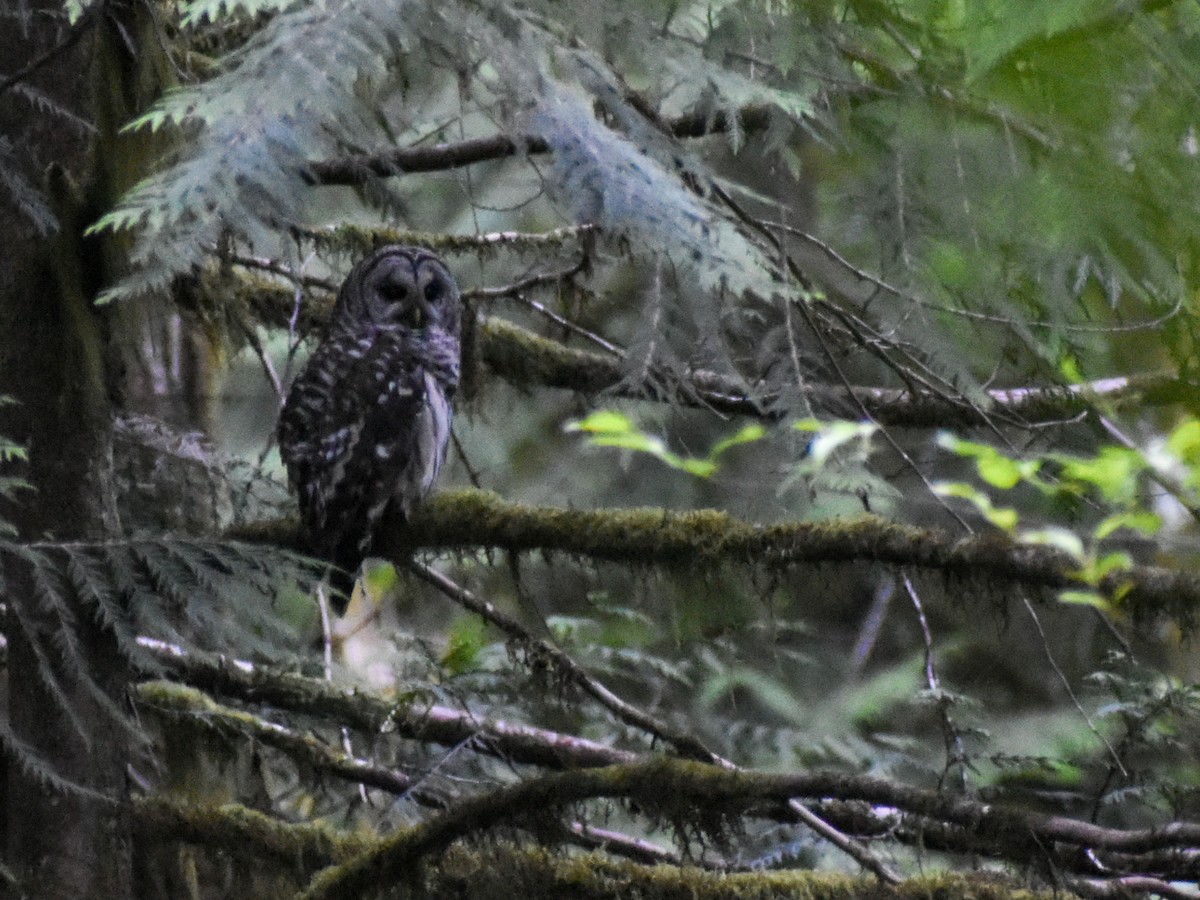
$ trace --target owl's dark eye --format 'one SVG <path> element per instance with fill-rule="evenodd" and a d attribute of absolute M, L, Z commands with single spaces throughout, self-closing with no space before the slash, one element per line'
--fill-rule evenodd
<path fill-rule="evenodd" d="M 399 302 L 406 298 L 408 293 L 407 286 L 402 283 L 394 281 L 385 281 L 378 288 L 380 296 L 385 300 L 389 302 Z"/>
<path fill-rule="evenodd" d="M 434 303 L 444 296 L 444 286 L 438 281 L 433 281 L 426 285 L 424 289 L 424 296 L 427 302 Z"/>

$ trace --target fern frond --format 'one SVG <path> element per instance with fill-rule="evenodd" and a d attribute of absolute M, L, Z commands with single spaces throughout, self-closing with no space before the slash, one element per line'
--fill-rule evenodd
<path fill-rule="evenodd" d="M 120 799 L 111 797 L 63 776 L 31 746 L 16 735 L 6 720 L 0 720 L 0 744 L 8 758 L 16 762 L 24 775 L 58 793 L 79 796 L 104 803 L 117 803 Z"/>
<path fill-rule="evenodd" d="M 0 134 L 0 183 L 18 209 L 43 237 L 58 229 L 58 221 L 42 194 L 18 170 L 19 161 L 16 149 L 8 138 Z"/>
<path fill-rule="evenodd" d="M 79 713 L 69 693 L 61 684 L 60 667 L 50 655 L 44 628 L 39 626 L 32 613 L 31 604 L 36 603 L 50 620 L 54 621 L 56 612 L 61 608 L 61 599 L 44 578 L 44 556 L 19 545 L 8 544 L 0 547 L 0 564 L 4 571 L 3 580 L 15 621 L 33 655 L 37 665 L 37 678 L 69 723 L 74 734 L 87 745 L 90 741 L 90 729 Z M 24 565 L 29 573 L 28 583 L 33 587 L 33 597 L 21 596 L 12 586 L 21 584 L 21 579 L 13 567 Z M 73 620 L 66 627 L 73 627 Z"/>
<path fill-rule="evenodd" d="M 185 152 L 160 173 L 141 183 L 94 228 L 137 229 L 133 275 L 103 296 L 107 299 L 157 289 L 197 264 L 227 232 L 254 244 L 270 247 L 284 228 L 306 224 L 314 217 L 307 165 L 347 148 L 385 143 L 406 130 L 410 93 L 437 90 L 440 67 L 431 53 L 439 47 L 480 65 L 461 67 L 474 80 L 466 87 L 490 108 L 512 111 L 499 123 L 511 136 L 538 133 L 554 150 L 553 191 L 572 216 L 636 238 L 636 246 L 671 257 L 672 265 L 696 268 L 705 287 L 770 294 L 769 263 L 706 198 L 707 171 L 621 97 L 619 79 L 599 57 L 574 47 L 569 40 L 500 5 L 331 0 L 327 3 L 285 9 L 226 60 L 229 70 L 204 84 L 170 93 L 130 128 L 181 127 L 190 135 Z M 598 119 L 593 107 L 599 102 L 618 123 L 619 131 Z M 384 110 L 400 110 L 399 121 L 382 118 Z"/>
<path fill-rule="evenodd" d="M 99 623 L 110 630 L 117 642 L 119 650 L 129 659 L 136 662 L 144 671 L 155 671 L 158 664 L 153 656 L 140 647 L 125 604 L 121 602 L 120 593 L 115 591 L 102 562 L 84 549 L 72 546 L 64 546 L 63 551 L 65 558 L 65 572 L 77 598 L 86 598 L 94 605 L 95 617 Z"/>

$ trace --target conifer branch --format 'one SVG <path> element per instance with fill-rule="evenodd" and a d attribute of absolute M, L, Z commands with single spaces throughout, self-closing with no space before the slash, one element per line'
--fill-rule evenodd
<path fill-rule="evenodd" d="M 132 798 L 134 826 L 143 841 L 179 841 L 227 851 L 242 858 L 271 859 L 289 868 L 311 871 L 362 852 L 374 843 L 374 839 L 335 830 L 323 825 L 285 822 L 238 804 L 207 806 L 165 796 Z"/>
<path fill-rule="evenodd" d="M 1119 598 L 1120 609 L 1138 622 L 1164 616 L 1190 631 L 1200 612 L 1200 579 L 1194 574 L 1146 564 L 1111 572 L 1096 586 L 1080 580 L 1077 561 L 1054 548 L 1015 542 L 998 533 L 962 537 L 867 516 L 847 520 L 761 524 L 743 521 L 717 510 L 667 511 L 659 508 L 586 510 L 530 506 L 508 502 L 490 492 L 456 489 L 435 494 L 413 512 L 407 523 L 386 517 L 374 550 L 404 565 L 414 550 L 463 551 L 487 548 L 514 552 L 557 552 L 628 564 L 691 569 L 741 564 L 773 569 L 802 565 L 872 562 L 933 572 L 960 579 L 1016 584 L 1040 590 L 1095 589 Z M 229 538 L 304 550 L 303 539 L 295 519 L 260 521 L 230 531 Z"/>
<path fill-rule="evenodd" d="M 728 786 L 724 795 L 712 794 L 713 802 L 728 800 L 749 815 L 798 822 L 798 798 L 834 800 L 817 804 L 821 821 L 835 822 L 840 830 L 862 835 L 888 833 L 904 843 L 959 853 L 978 853 L 1019 862 L 1057 842 L 1066 845 L 1055 861 L 1062 870 L 1094 875 L 1093 865 L 1070 848 L 1084 846 L 1106 853 L 1107 862 L 1124 873 L 1155 871 L 1177 879 L 1196 877 L 1188 854 L 1200 839 L 1200 824 L 1177 822 L 1153 828 L 1124 830 L 1103 827 L 1063 817 L 1026 813 L 958 796 L 909 787 L 898 782 L 851 774 L 821 773 L 774 776 L 719 766 L 696 771 L 722 772 L 733 778 L 743 774 L 751 786 L 741 793 Z M 455 746 L 469 740 L 474 750 L 518 763 L 532 763 L 556 770 L 631 771 L 672 763 L 596 744 L 577 737 L 526 726 L 476 720 L 456 710 L 434 706 L 408 714 L 406 708 L 358 690 L 339 690 L 326 682 L 143 638 L 139 640 L 165 667 L 188 684 L 247 701 L 349 723 L 359 729 Z M 186 840 L 190 829 L 201 829 L 222 811 L 201 809 L 155 800 L 156 815 L 174 820 L 177 839 Z M 251 843 L 266 842 L 268 856 L 272 847 L 283 847 L 282 853 L 314 853 L 269 829 Z M 344 850 L 329 846 L 325 833 L 319 830 L 303 838 L 320 843 L 323 860 L 345 858 Z M 679 793 L 664 781 L 660 795 L 684 800 L 707 789 L 699 782 Z M 192 706 L 187 689 L 172 687 L 165 692 L 180 699 L 180 710 Z M 274 821 L 263 817 L 238 826 L 253 833 Z M 156 686 L 139 690 L 158 705 L 165 693 Z M 789 786 L 772 793 L 760 778 L 774 778 Z M 865 801 L 880 809 L 868 811 L 845 805 L 847 801 Z M 205 697 L 199 707 L 219 711 L 223 708 Z M 616 851 L 631 856 L 644 851 L 629 845 Z M 428 728 L 412 728 L 423 716 L 429 720 Z M 467 802 L 488 802 L 491 793 Z M 599 796 L 634 796 L 630 794 L 595 794 Z"/>
<path fill-rule="evenodd" d="M 973 405 L 940 395 L 888 388 L 856 387 L 850 392 L 832 385 L 805 385 L 815 407 L 827 409 L 865 408 L 879 424 L 903 427 L 969 428 L 989 424 L 987 416 L 1000 415 L 1032 425 L 1062 422 L 1090 411 L 1098 402 L 1110 407 L 1134 403 L 1153 406 L 1173 404 L 1195 393 L 1196 386 L 1169 373 L 1147 373 L 1054 387 L 1019 387 L 987 391 L 985 403 Z M 778 419 L 788 414 L 777 406 L 772 394 L 755 395 L 733 378 L 704 370 L 691 371 L 681 390 L 667 393 L 651 380 L 641 384 L 628 381 L 619 361 L 608 355 L 577 349 L 539 335 L 497 316 L 481 319 L 478 330 L 479 356 L 499 377 L 521 386 L 544 386 L 594 394 L 610 392 L 617 396 L 666 401 L 733 414 Z M 231 287 L 252 318 L 267 326 L 286 327 L 295 305 L 292 289 L 268 279 L 236 274 L 230 282 L 208 273 L 191 286 L 195 303 L 220 305 L 228 299 Z M 298 327 L 301 332 L 321 330 L 332 307 L 332 297 L 306 303 Z"/>
<path fill-rule="evenodd" d="M 636 761 L 637 755 L 582 738 L 525 725 L 476 717 L 455 708 L 421 702 L 395 703 L 361 690 L 337 687 L 323 680 L 277 670 L 232 658 L 183 648 L 144 637 L 138 641 L 175 678 L 204 691 L 328 719 L 370 734 L 393 733 L 400 737 L 448 746 L 469 744 L 482 753 L 517 764 L 537 765 L 552 768 L 601 766 Z"/>
<path fill-rule="evenodd" d="M 825 773 L 781 774 L 729 769 L 683 760 L 663 758 L 644 763 L 548 774 L 458 802 L 446 812 L 390 836 L 349 861 L 319 873 L 302 897 L 310 900 L 357 897 L 372 884 L 392 883 L 424 858 L 444 851 L 453 841 L 504 824 L 518 824 L 551 808 L 601 798 L 626 800 L 651 813 L 681 815 L 695 821 L 727 820 L 744 814 L 756 803 L 833 796 L 903 809 L 971 830 L 978 839 L 1001 843 L 1030 860 L 1062 845 L 1080 850 L 1142 852 L 1171 847 L 1193 851 L 1200 839 L 1200 824 L 1175 823 L 1159 828 L 1119 829 L 977 801 L 866 776 Z"/>
<path fill-rule="evenodd" d="M 167 681 L 153 681 L 140 684 L 135 690 L 135 697 L 142 706 L 175 717 L 188 716 L 214 730 L 247 736 L 264 745 L 272 747 L 318 771 L 329 773 L 339 778 L 397 794 L 409 793 L 423 805 L 442 807 L 444 802 L 417 788 L 415 780 L 399 770 L 356 758 L 319 740 L 313 734 L 304 734 L 249 712 L 222 705 L 197 689 Z"/>
<path fill-rule="evenodd" d="M 373 154 L 362 154 L 309 163 L 305 178 L 310 184 L 329 185 L 361 185 L 375 178 L 454 169 L 482 162 L 504 159 L 519 155 L 538 155 L 550 152 L 549 144 L 540 136 L 521 135 L 514 138 L 500 134 L 457 142 L 385 151 Z M 712 115 L 691 113 L 668 120 L 669 130 L 677 139 L 690 139 L 728 131 L 731 123 L 724 111 L 715 111 Z M 770 109 L 760 106 L 747 106 L 737 111 L 738 126 L 745 131 L 763 130 L 769 125 Z"/>

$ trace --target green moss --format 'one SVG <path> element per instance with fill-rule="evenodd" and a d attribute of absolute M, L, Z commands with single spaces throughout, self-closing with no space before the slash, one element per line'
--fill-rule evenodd
<path fill-rule="evenodd" d="M 651 866 L 615 860 L 593 853 L 556 853 L 542 849 L 499 845 L 484 850 L 455 848 L 426 871 L 421 886 L 427 897 L 472 900 L 502 896 L 519 896 L 533 900 L 568 897 L 586 900 L 765 900 L 769 898 L 792 898 L 796 900 L 1014 900 L 1037 900 L 1054 896 L 1053 892 L 1036 892 L 988 875 L 969 876 L 941 873 L 911 878 L 895 887 L 884 886 L 872 878 L 813 871 L 778 871 L 722 874 L 697 867 Z"/>

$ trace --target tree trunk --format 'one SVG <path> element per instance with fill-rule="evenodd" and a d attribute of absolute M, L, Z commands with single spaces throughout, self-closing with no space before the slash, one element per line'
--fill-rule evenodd
<path fill-rule="evenodd" d="M 143 63 L 129 54 L 138 34 L 139 9 L 117 3 L 94 5 L 77 41 L 70 40 L 59 0 L 32 2 L 23 28 L 9 19 L 0 31 L 1 77 L 12 75 L 56 45 L 59 52 L 0 98 L 0 133 L 11 139 L 15 158 L 28 165 L 20 174 L 45 189 L 58 220 L 57 234 L 41 235 L 7 196 L 0 196 L 0 223 L 6 236 L 5 265 L 0 269 L 0 392 L 18 401 L 0 409 L 0 434 L 28 447 L 29 461 L 23 473 L 36 492 L 0 506 L 0 517 L 16 527 L 21 540 L 102 540 L 120 535 L 113 485 L 111 379 L 105 325 L 90 299 L 115 273 L 116 249 L 82 231 L 125 184 L 114 163 L 116 120 L 141 98 Z M 98 624 L 94 610 L 39 602 L 31 567 L 10 565 L 1 582 L 8 614 L 8 714 L 15 745 L 9 747 L 4 845 L 9 864 L 32 897 L 117 898 L 132 897 L 126 770 L 130 757 L 128 728 L 113 714 L 127 706 L 128 666 L 109 631 Z M 21 89 L 28 85 L 99 129 L 94 133 L 77 127 L 69 118 L 35 106 Z M 61 651 L 64 628 L 72 628 L 80 649 L 77 659 Z"/>

